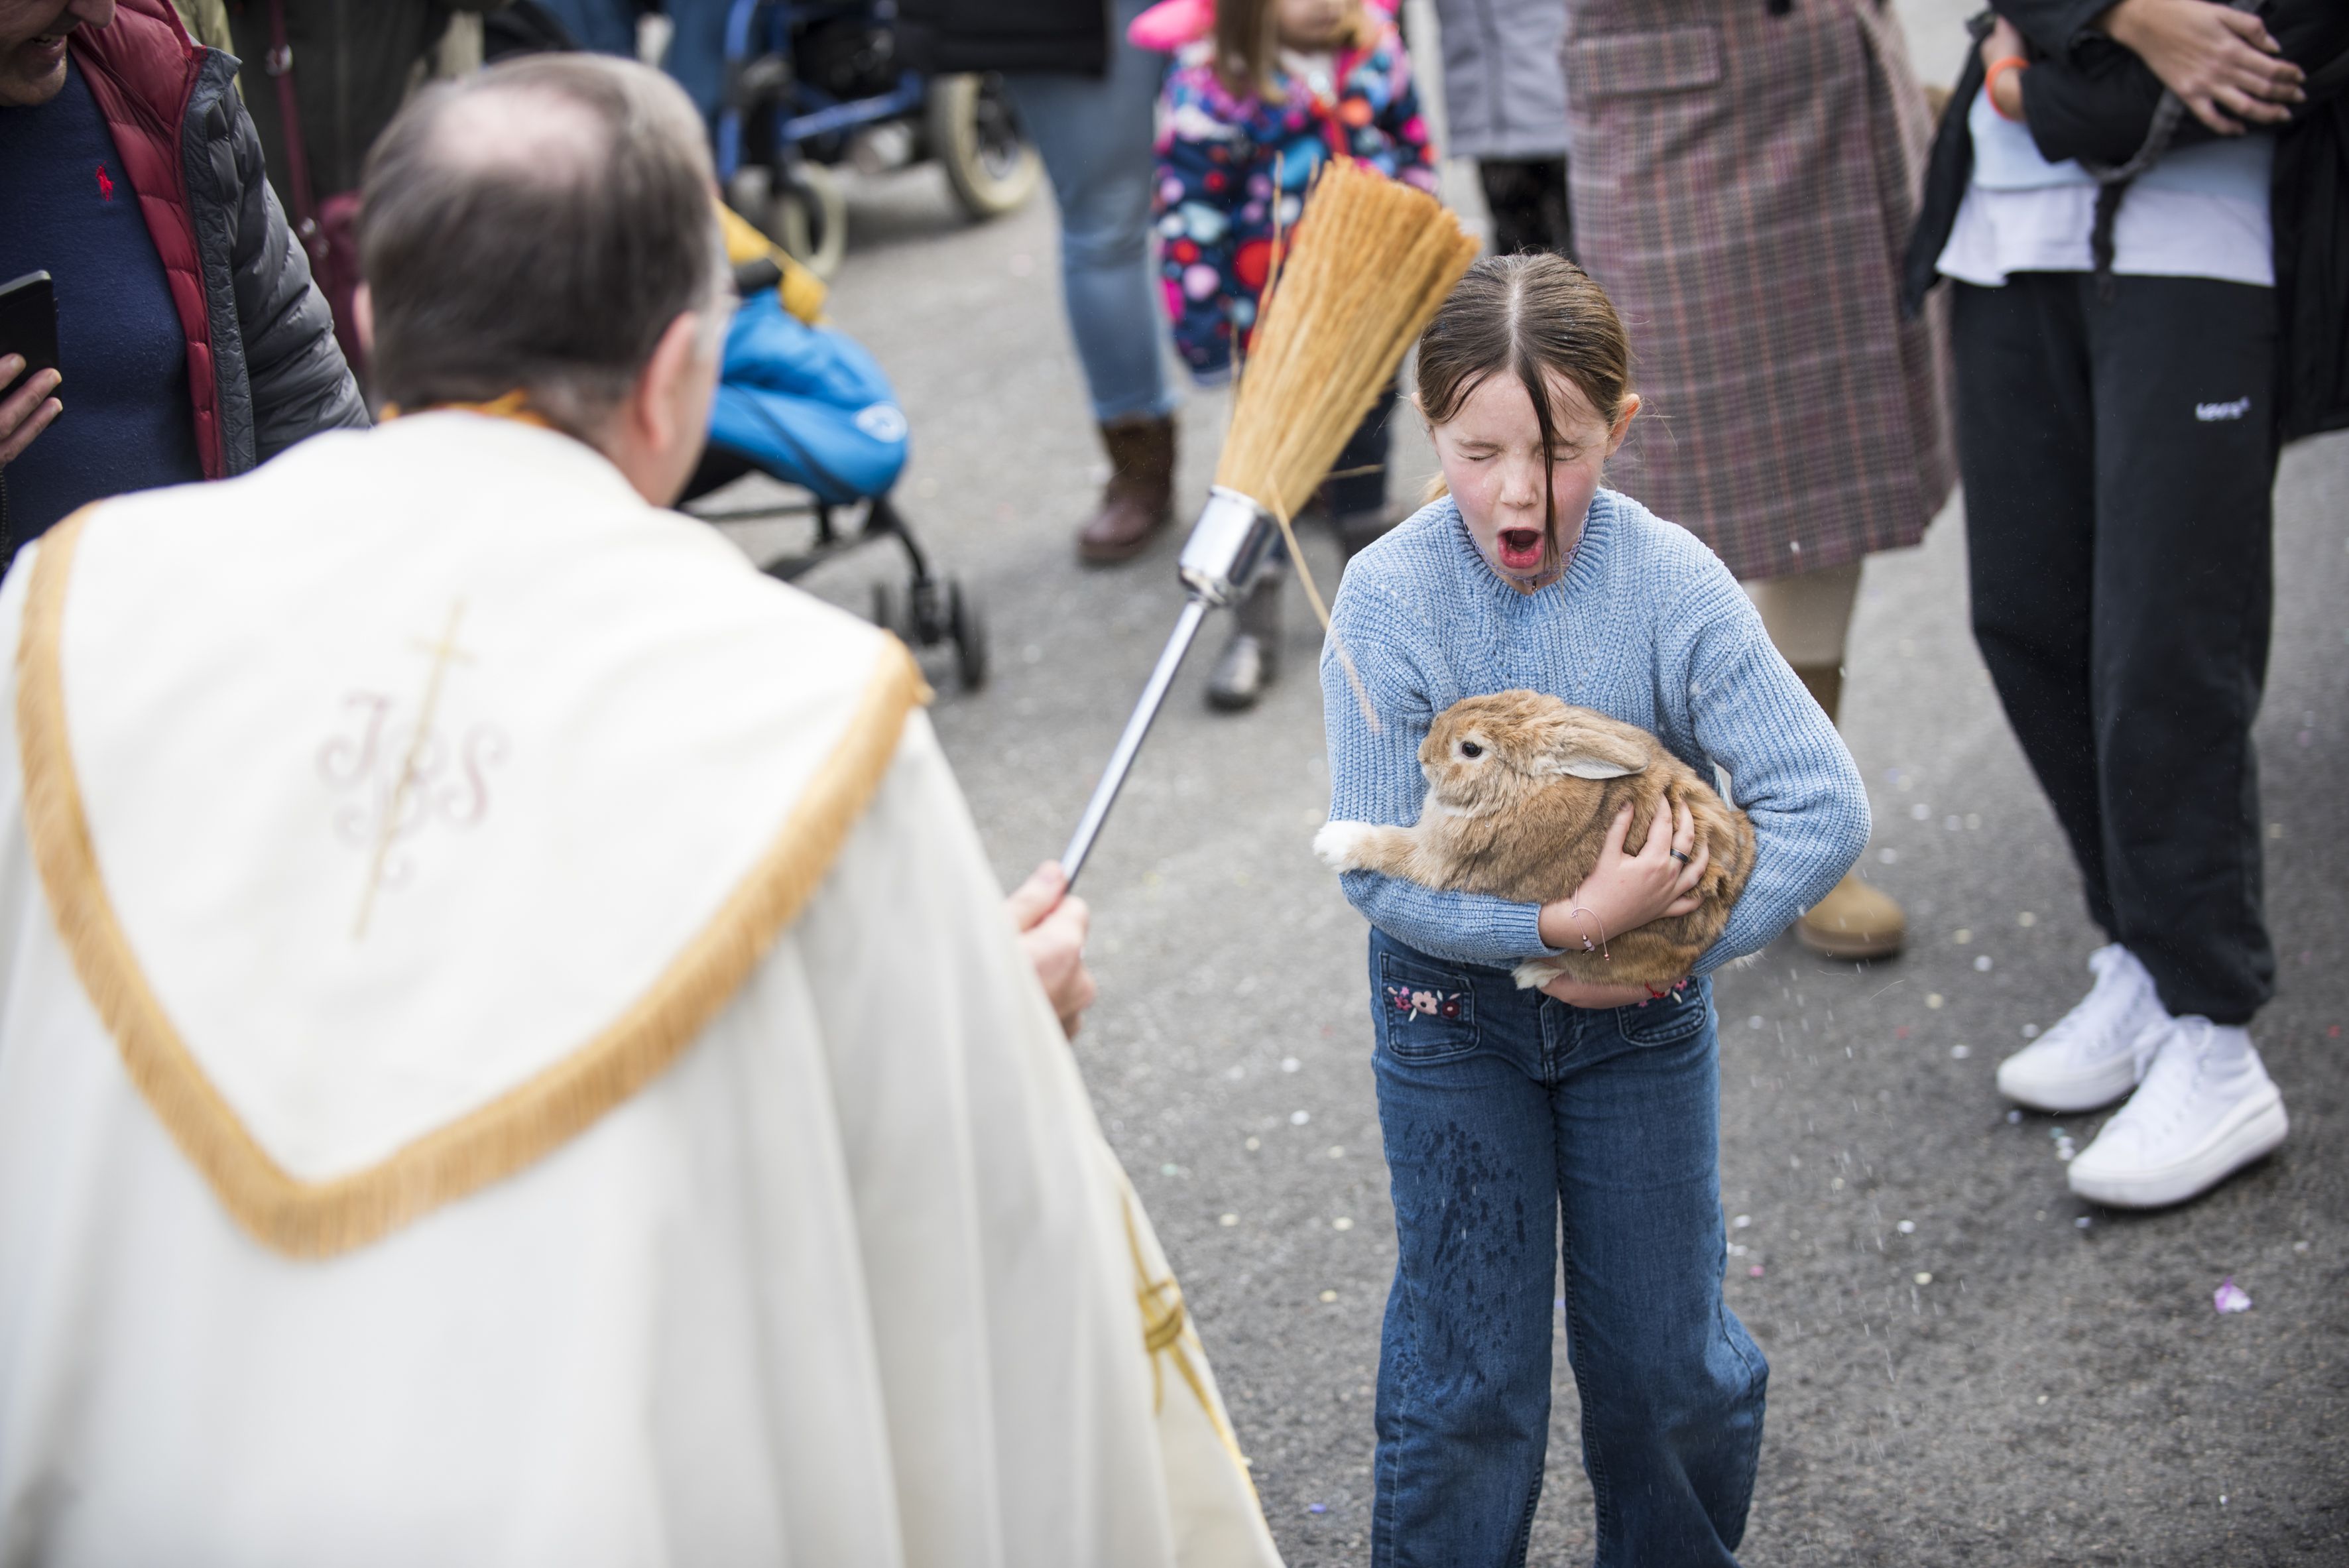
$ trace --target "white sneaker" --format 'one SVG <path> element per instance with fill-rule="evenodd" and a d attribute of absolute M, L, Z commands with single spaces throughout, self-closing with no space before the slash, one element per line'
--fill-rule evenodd
<path fill-rule="evenodd" d="M 2088 961 L 2097 978 L 2089 995 L 2033 1044 L 2002 1062 L 1995 1076 L 1999 1090 L 2012 1099 L 2044 1111 L 2074 1112 L 2098 1109 L 2125 1096 L 2143 1079 L 2168 1017 L 2158 998 L 2152 979 L 2139 961 L 2120 944 L 2099 948 Z"/>
<path fill-rule="evenodd" d="M 2267 1074 L 2245 1030 L 2189 1016 L 2176 1021 L 2163 1034 L 2141 1088 L 2066 1170 L 2070 1188 L 2083 1198 L 2118 1207 L 2152 1208 L 2181 1202 L 2210 1189 L 2230 1174 L 2279 1147 L 2288 1132 L 2288 1121 L 2279 1091 Z"/>

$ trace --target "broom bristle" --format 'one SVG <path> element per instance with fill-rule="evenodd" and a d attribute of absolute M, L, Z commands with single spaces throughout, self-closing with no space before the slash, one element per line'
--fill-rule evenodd
<path fill-rule="evenodd" d="M 1285 520 L 1305 505 L 1383 388 L 1391 384 L 1402 356 L 1475 259 L 1479 244 L 1433 197 L 1349 162 L 1334 160 L 1319 170 L 1293 241 L 1264 297 L 1215 482 L 1254 499 Z"/>

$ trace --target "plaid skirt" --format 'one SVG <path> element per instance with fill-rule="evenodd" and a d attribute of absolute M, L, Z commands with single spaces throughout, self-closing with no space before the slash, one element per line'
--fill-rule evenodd
<path fill-rule="evenodd" d="M 1943 290 L 1916 321 L 1899 313 L 1899 268 L 1920 191 L 1931 127 L 1896 17 L 1870 0 L 1797 0 L 1781 15 L 1759 0 L 1569 0 L 1566 57 L 1576 251 L 1626 320 L 1644 408 L 1608 480 L 1706 540 L 1739 578 L 1771 577 L 1840 566 L 1875 551 L 1915 544 L 1955 483 Z"/>

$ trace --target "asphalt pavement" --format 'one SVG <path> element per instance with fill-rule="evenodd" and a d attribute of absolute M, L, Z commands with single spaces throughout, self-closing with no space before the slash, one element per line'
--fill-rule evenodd
<path fill-rule="evenodd" d="M 1773 1363 L 1768 1427 L 1744 1561 L 1750 1564 L 2349 1564 L 2349 1067 L 2344 765 L 2349 758 L 2349 436 L 2287 452 L 2278 490 L 2278 623 L 2260 738 L 2281 993 L 2254 1030 L 2293 1121 L 2283 1150 L 2194 1205 L 2148 1215 L 2103 1210 L 2069 1195 L 2059 1150 L 2089 1142 L 2104 1119 L 2013 1113 L 1993 1089 L 1994 1065 L 2081 995 L 2095 944 L 2059 832 L 2004 724 L 1967 632 L 1961 506 L 1953 503 L 1920 548 L 1869 562 L 1847 666 L 1847 737 L 1868 778 L 1878 829 L 1864 870 L 1910 912 L 1910 952 L 1878 965 L 1829 965 L 1785 940 L 1720 978 L 1724 1204 L 1733 1218 L 1727 1295 Z M 1278 1542 L 1296 1568 L 1367 1563 L 1372 1373 L 1394 1244 L 1371 1088 L 1363 925 L 1308 849 L 1328 802 L 1313 624 L 1293 593 L 1282 679 L 1259 709 L 1237 717 L 1206 711 L 1200 688 L 1224 627 L 1210 622 L 1085 876 L 1102 996 L 1075 1047 L 1104 1125 L 1148 1204 L 1201 1326 Z M 966 226 L 931 170 L 856 182 L 851 257 L 833 309 L 893 376 L 914 429 L 915 459 L 898 495 L 924 540 L 990 614 L 995 678 L 965 695 L 940 662 L 935 718 L 1006 885 L 1061 848 L 1177 612 L 1176 531 L 1126 567 L 1081 568 L 1070 540 L 1103 473 L 1060 312 L 1054 221 L 1047 200 L 990 226 Z M 1561 1353 L 1535 1562 L 1587 1561 L 1593 1544 L 1573 1385 Z M 1203 498 L 1229 404 L 1201 393 L 1182 414 L 1184 520 Z M 858 610 L 898 563 L 871 549 L 819 572 L 809 586 Z M 1397 446 L 1398 495 L 1433 471 L 1413 432 Z M 2254 1305 L 2221 1316 L 2212 1293 L 2230 1276 Z M 1324 589 L 1335 586 L 1335 550 L 1308 538 Z"/>

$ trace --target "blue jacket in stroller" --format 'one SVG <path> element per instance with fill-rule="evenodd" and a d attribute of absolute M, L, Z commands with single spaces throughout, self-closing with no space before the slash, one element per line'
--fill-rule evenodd
<path fill-rule="evenodd" d="M 863 347 L 838 331 L 804 324 L 786 312 L 776 291 L 768 288 L 741 304 L 729 327 L 710 433 L 711 445 L 730 449 L 776 479 L 805 488 L 825 503 L 843 504 L 886 494 L 901 473 L 908 454 L 908 425 L 879 366 Z"/>

